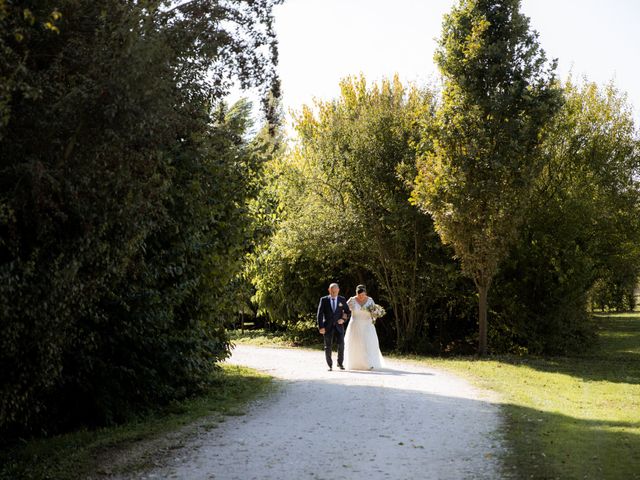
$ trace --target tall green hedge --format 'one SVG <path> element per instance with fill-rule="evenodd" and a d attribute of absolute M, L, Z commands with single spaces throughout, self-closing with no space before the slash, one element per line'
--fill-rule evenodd
<path fill-rule="evenodd" d="M 211 368 L 228 354 L 228 342 L 221 324 L 234 306 L 225 300 L 227 283 L 241 269 L 241 260 L 250 244 L 251 221 L 245 206 L 254 195 L 265 150 L 251 137 L 250 108 L 245 101 L 228 110 L 221 102 L 234 78 L 245 86 L 258 86 L 267 94 L 274 82 L 275 42 L 272 29 L 271 1 L 237 2 L 222 6 L 215 2 L 189 2 L 178 8 L 165 1 L 124 2 L 117 0 L 44 1 L 0 3 L 1 78 L 16 80 L 2 86 L 0 143 L 0 430 L 14 433 L 37 430 L 54 431 L 79 423 L 98 424 L 121 420 L 142 408 L 192 394 L 204 386 Z"/>

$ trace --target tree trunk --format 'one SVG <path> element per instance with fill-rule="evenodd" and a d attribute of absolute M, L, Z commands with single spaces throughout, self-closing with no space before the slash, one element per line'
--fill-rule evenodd
<path fill-rule="evenodd" d="M 481 357 L 487 354 L 487 332 L 488 328 L 487 313 L 488 308 L 487 299 L 490 282 L 485 281 L 477 284 L 479 296 L 479 334 L 478 353 Z"/>

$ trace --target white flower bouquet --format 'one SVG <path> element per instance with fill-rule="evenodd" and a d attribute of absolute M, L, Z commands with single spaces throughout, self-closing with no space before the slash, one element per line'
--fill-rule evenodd
<path fill-rule="evenodd" d="M 376 320 L 379 318 L 383 317 L 386 313 L 385 309 L 380 305 L 372 303 L 364 308 L 371 314 L 373 323 L 375 324 Z"/>

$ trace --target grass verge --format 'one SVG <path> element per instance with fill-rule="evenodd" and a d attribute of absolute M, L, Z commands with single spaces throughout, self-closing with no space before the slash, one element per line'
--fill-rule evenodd
<path fill-rule="evenodd" d="M 213 377 L 212 388 L 204 395 L 172 404 L 155 413 L 143 417 L 138 420 L 118 426 L 89 431 L 79 431 L 48 438 L 31 440 L 0 453 L 0 479 L 68 480 L 82 478 L 100 478 L 108 474 L 128 473 L 145 468 L 160 460 L 164 452 L 177 448 L 192 435 L 215 427 L 228 415 L 241 415 L 247 402 L 268 391 L 273 384 L 270 377 L 247 368 L 222 364 L 222 369 Z"/>
<path fill-rule="evenodd" d="M 255 330 L 246 330 L 242 332 L 239 330 L 232 330 L 228 332 L 232 343 L 234 344 L 259 346 L 275 348 L 291 348 L 297 346 L 284 332 L 272 332 L 262 329 L 257 329 Z"/>
<path fill-rule="evenodd" d="M 287 348 L 302 347 L 314 349 L 323 349 L 322 336 L 317 333 L 315 326 L 313 329 L 306 329 L 301 331 L 283 332 L 284 331 L 274 332 L 264 329 L 246 330 L 242 332 L 239 330 L 232 330 L 228 332 L 232 343 L 239 344 L 277 348 Z"/>
<path fill-rule="evenodd" d="M 601 328 L 598 348 L 577 357 L 539 358 L 531 357 L 497 357 L 484 360 L 456 359 L 417 359 L 422 362 L 451 371 L 465 377 L 480 387 L 498 392 L 502 398 L 505 421 L 504 433 L 509 450 L 505 459 L 505 467 L 515 478 L 532 479 L 598 479 L 640 479 L 640 313 L 597 317 Z"/>

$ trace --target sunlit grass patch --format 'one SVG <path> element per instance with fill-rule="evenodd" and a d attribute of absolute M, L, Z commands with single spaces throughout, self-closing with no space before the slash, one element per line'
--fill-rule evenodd
<path fill-rule="evenodd" d="M 460 359 L 422 359 L 423 362 L 461 374 L 479 386 L 499 393 L 505 417 L 505 438 L 508 450 L 505 460 L 505 469 L 519 478 L 548 479 L 640 479 L 640 313 L 598 317 L 602 329 L 599 347 L 578 357 L 539 358 L 525 357 L 497 357 L 484 360 Z"/>

